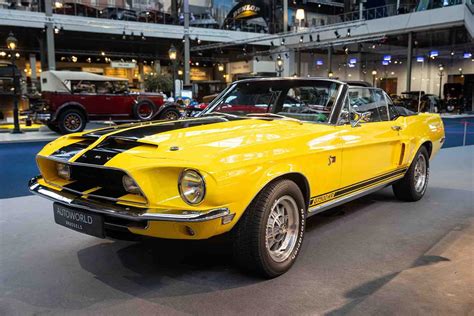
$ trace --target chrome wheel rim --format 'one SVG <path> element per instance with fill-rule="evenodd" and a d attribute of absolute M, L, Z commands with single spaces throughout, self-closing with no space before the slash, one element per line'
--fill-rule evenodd
<path fill-rule="evenodd" d="M 267 220 L 265 238 L 266 248 L 272 260 L 276 262 L 283 262 L 290 256 L 297 242 L 299 227 L 299 213 L 297 203 L 291 196 L 285 195 L 274 202 Z"/>
<path fill-rule="evenodd" d="M 64 125 L 67 130 L 71 132 L 74 132 L 79 130 L 82 124 L 82 119 L 78 114 L 74 113 L 69 113 L 64 119 Z"/>
<path fill-rule="evenodd" d="M 427 166 L 426 159 L 424 155 L 420 155 L 417 160 L 415 166 L 414 172 L 415 190 L 418 192 L 422 192 L 425 186 L 427 175 Z"/>
<path fill-rule="evenodd" d="M 152 117 L 153 113 L 152 107 L 150 105 L 146 104 L 141 104 L 139 108 L 138 109 L 138 113 L 141 119 L 144 120 L 149 119 Z"/>

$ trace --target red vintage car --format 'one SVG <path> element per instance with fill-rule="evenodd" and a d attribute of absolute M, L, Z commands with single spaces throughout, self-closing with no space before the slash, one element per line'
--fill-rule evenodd
<path fill-rule="evenodd" d="M 153 93 L 134 93 L 129 91 L 127 80 L 118 78 L 103 76 L 85 72 L 63 71 L 46 71 L 41 74 L 41 86 L 42 92 L 40 100 L 32 103 L 29 115 L 30 119 L 44 123 L 53 131 L 63 134 L 78 132 L 82 131 L 88 121 L 101 120 L 124 121 L 160 119 L 178 119 L 181 115 L 179 108 L 173 103 L 165 103 L 163 94 Z"/>

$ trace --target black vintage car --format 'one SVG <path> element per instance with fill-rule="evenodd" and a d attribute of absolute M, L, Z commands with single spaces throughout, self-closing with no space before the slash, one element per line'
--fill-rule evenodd
<path fill-rule="evenodd" d="M 108 7 L 103 9 L 101 13 L 101 17 L 104 18 L 116 20 L 134 21 L 138 21 L 138 17 L 135 11 L 127 9 L 115 7 Z"/>
<path fill-rule="evenodd" d="M 59 14 L 88 17 L 99 17 L 101 12 L 97 9 L 93 7 L 86 5 L 78 3 L 67 2 L 58 7 L 56 7 L 53 11 L 54 13 Z"/>
<path fill-rule="evenodd" d="M 168 13 L 163 12 L 156 10 L 145 10 L 147 11 L 143 11 L 139 12 L 138 17 L 138 21 L 141 22 L 149 23 L 168 24 L 174 24 L 174 20 L 172 16 Z"/>

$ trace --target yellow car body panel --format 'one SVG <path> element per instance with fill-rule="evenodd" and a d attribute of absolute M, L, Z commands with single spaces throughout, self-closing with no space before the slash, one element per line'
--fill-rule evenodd
<path fill-rule="evenodd" d="M 132 233 L 162 238 L 185 239 L 204 239 L 230 231 L 238 221 L 256 195 L 269 183 L 277 178 L 291 176 L 303 181 L 300 186 L 305 187 L 309 213 L 346 196 L 391 182 L 402 177 L 420 146 L 428 142 L 432 158 L 441 147 L 445 135 L 440 115 L 420 114 L 385 122 L 363 123 L 359 126 L 304 123 L 288 120 L 243 119 L 161 131 L 154 134 L 135 139 L 136 145 L 115 155 L 99 167 L 105 169 L 122 170 L 132 177 L 138 185 L 143 196 L 124 195 L 116 200 L 119 205 L 146 209 L 148 213 L 172 213 L 181 210 L 196 212 L 226 207 L 234 217 L 227 223 L 223 223 L 221 217 L 207 221 L 186 223 L 175 221 L 149 221 L 145 227 L 128 227 Z M 61 160 L 54 158 L 61 149 L 83 141 L 83 148 L 63 160 L 70 165 L 79 164 L 80 158 L 111 136 L 145 127 L 157 129 L 171 123 L 163 121 L 125 126 L 115 129 L 104 129 L 102 134 L 93 140 L 87 137 L 95 132 L 78 133 L 64 136 L 48 144 L 38 155 L 37 161 L 42 177 L 40 184 L 48 189 L 61 190 L 68 182 L 57 176 L 55 166 Z M 204 178 L 206 185 L 206 196 L 199 205 L 189 205 L 181 198 L 178 188 L 179 174 L 186 169 L 196 169 Z M 96 189 L 92 187 L 86 192 L 82 192 L 80 198 L 88 200 Z M 197 119 L 177 121 L 181 124 L 203 120 Z"/>

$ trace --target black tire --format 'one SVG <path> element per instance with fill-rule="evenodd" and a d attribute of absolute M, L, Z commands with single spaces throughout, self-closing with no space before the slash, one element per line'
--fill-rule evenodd
<path fill-rule="evenodd" d="M 152 119 L 156 112 L 156 107 L 154 103 L 148 100 L 142 100 L 135 104 L 133 108 L 133 114 L 135 118 L 139 120 L 144 121 Z"/>
<path fill-rule="evenodd" d="M 233 244 L 233 253 L 235 262 L 242 267 L 255 272 L 267 278 L 271 278 L 279 276 L 289 270 L 295 261 L 299 253 L 304 236 L 306 216 L 306 209 L 303 195 L 298 187 L 293 181 L 287 180 L 280 180 L 271 183 L 261 191 L 249 206 L 235 227 L 232 232 Z M 280 232 L 276 235 L 283 235 L 283 240 L 281 245 L 286 242 L 287 235 L 291 238 L 292 242 L 291 246 L 287 247 L 286 255 L 279 261 L 275 260 L 272 256 L 271 246 L 267 240 L 268 232 L 275 232 L 275 225 L 272 230 L 267 230 L 267 226 L 270 224 L 269 219 L 271 213 L 281 199 L 285 199 L 290 196 L 297 207 L 296 213 L 292 212 L 296 216 L 291 216 L 298 221 L 291 225 L 287 222 L 288 226 L 294 227 L 293 232 Z M 289 218 L 290 210 L 285 217 Z M 272 241 L 277 240 L 281 238 L 273 238 Z M 274 223 L 278 222 L 274 219 Z"/>
<path fill-rule="evenodd" d="M 58 121 L 58 129 L 61 134 L 68 134 L 83 131 L 86 125 L 86 119 L 84 114 L 80 110 L 74 109 L 68 109 L 63 111 L 59 114 Z"/>
<path fill-rule="evenodd" d="M 48 123 L 46 124 L 49 129 L 54 132 L 59 133 L 60 133 L 60 131 L 58 125 L 53 123 Z"/>
<path fill-rule="evenodd" d="M 180 118 L 181 114 L 177 109 L 173 108 L 167 108 L 162 111 L 159 116 L 159 119 L 168 120 L 177 120 Z"/>
<path fill-rule="evenodd" d="M 422 146 L 418 151 L 415 156 L 408 170 L 403 178 L 392 185 L 393 191 L 395 195 L 399 200 L 412 202 L 420 200 L 424 195 L 426 191 L 428 183 L 429 177 L 429 155 L 427 150 L 425 146 Z M 419 182 L 422 176 L 424 176 L 424 180 L 422 180 L 422 183 Z M 420 170 L 423 163 L 424 162 L 424 170 Z"/>

